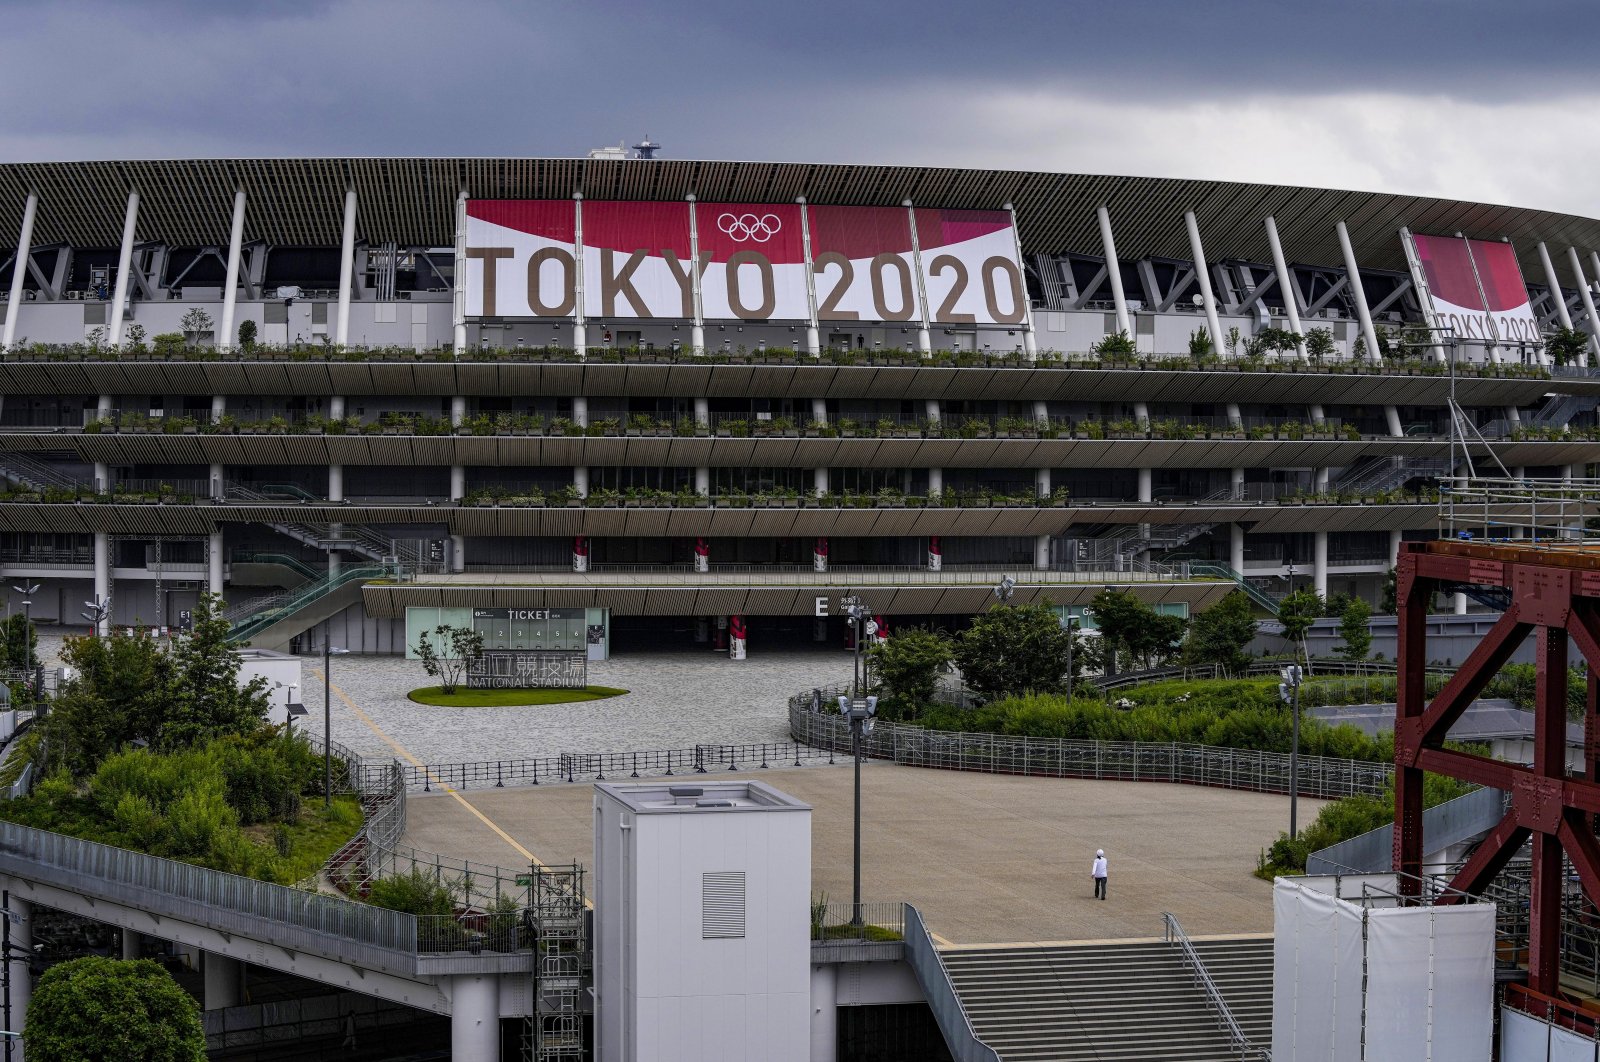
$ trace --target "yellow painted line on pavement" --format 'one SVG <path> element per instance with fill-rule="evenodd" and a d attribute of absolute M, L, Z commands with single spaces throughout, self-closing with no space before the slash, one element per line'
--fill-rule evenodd
<path fill-rule="evenodd" d="M 547 866 L 485 814 L 469 802 L 454 788 L 445 783 L 408 750 L 389 735 L 370 718 L 337 684 L 331 686 L 332 692 L 383 742 L 402 758 L 426 773 L 431 784 L 436 785 L 450 795 L 468 811 L 487 826 L 506 843 L 532 864 L 542 867 Z M 312 668 L 313 673 L 320 679 L 324 678 L 319 668 Z"/>

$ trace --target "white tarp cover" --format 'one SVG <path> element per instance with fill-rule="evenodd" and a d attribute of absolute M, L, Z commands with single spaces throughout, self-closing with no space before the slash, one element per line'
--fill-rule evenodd
<path fill-rule="evenodd" d="M 1277 1062 L 1489 1062 L 1492 1038 L 1494 906 L 1486 903 L 1448 907 L 1370 908 L 1336 897 L 1326 881 L 1279 878 L 1274 887 L 1275 940 L 1272 1055 Z"/>
<path fill-rule="evenodd" d="M 1274 887 L 1275 937 L 1272 1053 L 1275 1062 L 1293 1062 L 1295 1058 L 1324 1062 L 1361 1062 L 1362 966 L 1361 909 L 1326 892 L 1299 886 L 1286 878 L 1278 878 Z"/>
<path fill-rule="evenodd" d="M 1510 1007 L 1502 1007 L 1501 1014 L 1500 1062 L 1596 1062 L 1598 1045 L 1594 1041 Z"/>
<path fill-rule="evenodd" d="M 1430 906 L 1367 910 L 1366 1062 L 1488 1062 L 1492 1046 L 1494 905 L 1476 903 L 1441 907 Z"/>

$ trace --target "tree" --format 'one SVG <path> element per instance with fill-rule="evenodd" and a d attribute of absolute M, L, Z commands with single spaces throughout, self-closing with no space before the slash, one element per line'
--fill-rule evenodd
<path fill-rule="evenodd" d="M 1319 363 L 1333 356 L 1336 350 L 1332 331 L 1325 327 L 1309 329 L 1305 336 L 1305 346 L 1308 360 L 1314 363 Z"/>
<path fill-rule="evenodd" d="M 1251 661 L 1246 648 L 1258 632 L 1251 601 L 1244 592 L 1236 589 L 1227 594 L 1220 601 L 1196 615 L 1183 648 L 1183 659 L 1186 664 L 1215 664 L 1235 673 L 1242 672 Z"/>
<path fill-rule="evenodd" d="M 934 695 L 939 674 L 949 669 L 955 650 L 951 641 L 944 633 L 919 627 L 897 628 L 886 641 L 873 646 L 869 651 L 869 656 L 888 703 L 879 706 L 886 718 L 914 719 Z"/>
<path fill-rule="evenodd" d="M 1370 654 L 1373 640 L 1370 624 L 1372 610 L 1364 600 L 1353 596 L 1346 604 L 1341 614 L 1339 632 L 1343 644 L 1335 652 L 1345 659 L 1353 661 L 1366 660 Z"/>
<path fill-rule="evenodd" d="M 1293 653 L 1298 656 L 1306 635 L 1323 612 L 1322 598 L 1312 589 L 1302 589 L 1288 594 L 1279 604 L 1278 620 L 1283 625 L 1283 638 L 1291 644 Z"/>
<path fill-rule="evenodd" d="M 996 606 L 975 618 L 970 626 L 955 641 L 954 657 L 968 688 L 988 699 L 1021 692 L 1055 693 L 1064 691 L 1070 636 L 1054 613 L 1042 604 L 1019 606 Z"/>
<path fill-rule="evenodd" d="M 442 692 L 454 693 L 464 674 L 482 658 L 484 648 L 482 635 L 471 628 L 440 624 L 432 632 L 440 641 L 436 647 L 426 631 L 422 632 L 415 650 L 427 675 L 439 680 Z"/>
<path fill-rule="evenodd" d="M 237 336 L 238 344 L 241 348 L 248 349 L 254 345 L 257 337 L 257 323 L 252 319 L 246 318 L 239 323 L 237 330 Z"/>
<path fill-rule="evenodd" d="M 1580 329 L 1559 327 L 1545 338 L 1545 350 L 1555 364 L 1559 366 L 1577 363 L 1587 350 L 1590 336 Z"/>
<path fill-rule="evenodd" d="M 202 1062 L 206 1057 L 205 1035 L 197 1003 L 158 963 L 147 960 L 127 961 L 91 956 L 55 964 L 41 976 L 28 1009 L 24 1035 L 28 1058 L 34 1062 Z"/>
<path fill-rule="evenodd" d="M 132 350 L 141 351 L 145 350 L 146 329 L 138 323 L 130 323 L 124 331 L 124 344 Z"/>
<path fill-rule="evenodd" d="M 1116 674 L 1120 659 L 1133 666 L 1147 667 L 1157 666 L 1176 652 L 1183 639 L 1186 624 L 1182 617 L 1160 614 L 1130 591 L 1106 589 L 1100 592 L 1091 600 L 1091 611 L 1101 638 L 1101 661 L 1107 674 Z"/>
<path fill-rule="evenodd" d="M 216 611 L 221 599 L 203 592 L 196 606 L 190 635 L 178 640 L 166 655 L 169 667 L 165 703 L 160 716 L 150 721 L 151 745 L 164 750 L 183 748 L 215 737 L 247 734 L 260 727 L 268 711 L 266 680 L 258 676 L 242 687 L 238 680 L 242 662 L 239 654 L 229 641 L 231 624 Z"/>
<path fill-rule="evenodd" d="M 186 337 L 197 342 L 213 330 L 213 320 L 207 312 L 199 307 L 194 307 L 187 312 L 181 320 L 181 327 Z"/>
<path fill-rule="evenodd" d="M 24 613 L 15 613 L 0 622 L 0 666 L 11 669 L 23 669 L 39 662 L 36 630 Z"/>

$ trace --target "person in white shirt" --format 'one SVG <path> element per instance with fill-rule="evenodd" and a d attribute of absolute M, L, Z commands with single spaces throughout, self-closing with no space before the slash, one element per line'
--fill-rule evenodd
<path fill-rule="evenodd" d="M 1097 850 L 1092 869 L 1095 896 L 1102 901 L 1106 899 L 1107 881 L 1108 871 L 1106 858 L 1103 850 Z"/>

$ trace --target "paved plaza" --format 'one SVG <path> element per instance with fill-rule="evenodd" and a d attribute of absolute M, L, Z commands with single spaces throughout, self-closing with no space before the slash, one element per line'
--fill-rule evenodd
<path fill-rule="evenodd" d="M 1181 785 L 999 776 L 869 763 L 864 770 L 864 900 L 910 900 L 923 911 L 933 932 L 953 943 L 1009 942 L 1151 937 L 1162 932 L 1161 912 L 1172 911 L 1191 935 L 1272 931 L 1271 885 L 1251 875 L 1259 853 L 1287 825 L 1288 807 L 1284 797 Z M 581 862 L 592 866 L 592 786 L 577 784 L 411 796 L 406 841 L 417 848 L 514 867 L 524 860 L 514 843 L 545 863 Z M 837 902 L 851 897 L 851 770 L 845 766 L 755 771 L 758 778 L 813 804 L 813 891 Z M 1096 848 L 1106 849 L 1111 869 L 1108 901 L 1093 900 L 1089 870 Z M 1302 801 L 1301 815 L 1313 817 L 1321 802 Z"/>

